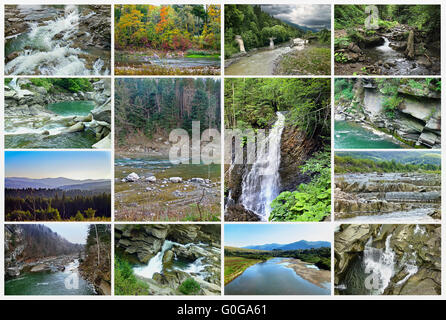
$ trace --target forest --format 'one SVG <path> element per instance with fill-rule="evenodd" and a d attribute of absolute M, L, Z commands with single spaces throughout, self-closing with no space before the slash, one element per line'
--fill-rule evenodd
<path fill-rule="evenodd" d="M 295 250 L 273 250 L 269 251 L 251 250 L 236 250 L 239 248 L 231 248 L 225 247 L 224 253 L 225 257 L 240 257 L 248 259 L 262 260 L 264 261 L 275 257 L 290 258 L 298 259 L 304 261 L 308 263 L 315 264 L 318 268 L 326 270 L 331 270 L 331 248 L 327 247 L 307 249 Z"/>
<path fill-rule="evenodd" d="M 5 191 L 5 209 L 7 221 L 61 221 L 65 220 L 76 221 L 97 221 L 110 220 L 111 216 L 111 197 L 110 193 L 92 193 L 92 191 L 72 190 L 65 191 L 58 189 L 7 189 Z"/>
<path fill-rule="evenodd" d="M 258 78 L 228 78 L 224 82 L 225 106 L 225 127 L 242 129 L 249 128 L 269 128 L 278 111 L 287 111 L 286 123 L 290 125 L 302 127 L 309 137 L 313 137 L 317 135 L 321 137 L 329 137 L 330 133 L 329 119 L 330 115 L 330 82 L 326 79 L 321 78 L 315 79 Z"/>
<path fill-rule="evenodd" d="M 399 173 L 430 172 L 434 172 L 441 173 L 441 166 L 437 160 L 438 164 L 430 163 L 424 163 L 418 159 L 413 161 L 405 163 L 394 159 L 390 160 L 380 160 L 365 158 L 360 158 L 347 155 L 335 155 L 334 162 L 335 160 L 335 173 L 339 174 L 346 173 L 373 173 L 371 172 L 386 173 L 399 172 Z M 435 157 L 440 156 L 434 154 Z"/>
<path fill-rule="evenodd" d="M 226 168 L 225 195 L 229 204 L 226 208 L 226 219 L 232 221 L 256 221 L 260 219 L 266 221 L 320 221 L 329 217 L 331 205 L 330 150 L 330 83 L 327 79 L 241 78 L 233 79 L 227 78 L 224 84 L 225 104 L 225 129 L 269 129 L 271 139 L 275 127 L 283 126 L 279 139 L 273 143 L 278 143 L 276 158 L 257 159 L 260 167 L 260 161 L 268 161 L 268 165 L 276 170 L 274 181 L 263 181 L 260 173 L 254 173 L 257 167 L 255 163 L 252 167 L 239 164 Z M 251 181 L 248 173 L 243 172 L 247 170 L 253 172 Z M 247 142 L 248 137 L 243 137 L 243 143 Z M 283 125 L 278 120 L 283 116 Z M 231 163 L 231 159 L 226 159 L 226 164 Z M 256 208 L 260 202 L 261 207 Z M 253 203 L 250 199 L 256 199 Z"/>
<path fill-rule="evenodd" d="M 219 5 L 115 5 L 115 57 L 116 63 L 115 72 L 119 74 L 219 74 L 219 69 L 221 14 Z"/>
<path fill-rule="evenodd" d="M 440 62 L 440 43 L 441 17 L 440 6 L 436 5 L 379 5 L 375 6 L 357 5 L 335 5 L 335 74 L 352 74 L 427 75 L 439 74 Z M 369 25 L 365 26 L 365 21 L 369 21 Z M 375 7 L 377 12 L 371 7 Z"/>
<path fill-rule="evenodd" d="M 111 228 L 110 224 L 91 224 L 88 226 L 87 237 L 85 247 L 85 257 L 80 264 L 79 269 L 83 277 L 95 286 L 96 290 L 101 294 L 111 294 Z"/>
<path fill-rule="evenodd" d="M 208 128 L 215 128 L 220 129 L 220 105 L 221 101 L 220 80 L 212 78 L 201 79 L 186 78 L 182 79 L 117 79 L 115 86 L 115 117 L 116 143 L 118 148 L 128 146 L 128 142 L 134 140 L 138 144 L 144 145 L 144 140 L 151 140 L 156 136 L 167 137 L 172 129 L 181 128 L 191 132 L 192 126 L 192 121 L 200 121 L 201 132 Z"/>

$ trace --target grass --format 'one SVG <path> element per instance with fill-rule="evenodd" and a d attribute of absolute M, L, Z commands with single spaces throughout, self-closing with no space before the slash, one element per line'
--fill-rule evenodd
<path fill-rule="evenodd" d="M 324 47 L 316 47 L 312 46 L 300 51 L 293 51 L 290 55 L 285 55 L 281 61 L 280 61 L 275 74 L 286 75 L 329 75 L 331 71 L 331 52 L 330 48 Z"/>
<path fill-rule="evenodd" d="M 196 203 L 200 200 L 202 194 L 196 186 L 192 185 L 186 186 L 182 184 L 171 183 L 167 183 L 165 187 L 161 188 L 163 178 L 168 178 L 174 176 L 181 176 L 185 179 L 192 178 L 175 170 L 175 167 L 167 169 L 165 172 L 158 172 L 154 175 L 158 178 L 156 183 L 137 182 L 129 183 L 119 181 L 131 172 L 135 172 L 140 176 L 145 176 L 147 169 L 143 169 L 130 167 L 125 167 L 124 173 L 120 167 L 115 172 L 115 177 L 119 179 L 115 184 L 115 219 L 121 221 L 220 221 L 221 210 L 220 201 L 220 187 L 218 184 L 212 188 L 215 193 L 206 194 L 200 205 L 201 215 Z M 214 182 L 220 180 L 219 172 L 216 174 L 211 174 L 210 179 Z M 179 191 L 185 195 L 179 198 L 173 194 L 175 191 Z M 160 191 L 146 191 L 146 187 L 156 188 Z"/>
<path fill-rule="evenodd" d="M 115 62 L 115 75 L 220 75 L 220 67 L 199 67 L 177 68 L 167 68 L 162 66 L 154 65 L 147 65 L 133 64 L 121 63 Z"/>
<path fill-rule="evenodd" d="M 115 255 L 115 268 L 114 272 L 115 276 L 115 295 L 148 295 L 149 285 L 143 281 L 139 279 L 134 275 L 133 270 L 130 264 L 126 259 L 119 256 L 120 255 Z"/>
<path fill-rule="evenodd" d="M 226 257 L 225 255 L 224 262 L 224 283 L 225 285 L 229 283 L 239 276 L 249 267 L 258 263 L 263 262 L 263 260 L 255 259 L 250 259 L 239 257 Z"/>

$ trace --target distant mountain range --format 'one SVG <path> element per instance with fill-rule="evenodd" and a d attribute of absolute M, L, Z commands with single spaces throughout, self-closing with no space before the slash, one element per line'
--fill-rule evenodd
<path fill-rule="evenodd" d="M 29 188 L 38 189 L 40 188 L 49 189 L 75 190 L 74 189 L 89 191 L 98 190 L 111 191 L 111 180 L 107 179 L 92 179 L 78 180 L 65 178 L 61 177 L 55 178 L 50 178 L 36 179 L 16 177 L 6 177 L 5 180 L 5 188 L 16 189 L 25 189 Z"/>
<path fill-rule="evenodd" d="M 311 241 L 301 240 L 299 241 L 287 244 L 278 244 L 276 243 L 260 245 L 248 246 L 243 247 L 244 249 L 263 250 L 269 251 L 274 250 L 292 250 L 309 249 L 327 247 L 331 247 L 331 243 L 330 242 L 322 241 Z"/>
<path fill-rule="evenodd" d="M 309 31 L 316 33 L 320 31 L 319 29 L 312 28 L 304 26 L 297 24 L 294 23 L 286 20 L 281 20 L 285 23 L 295 28 L 300 29 L 306 32 Z"/>

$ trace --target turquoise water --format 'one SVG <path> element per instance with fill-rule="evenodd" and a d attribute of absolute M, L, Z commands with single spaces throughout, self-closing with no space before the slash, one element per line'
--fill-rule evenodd
<path fill-rule="evenodd" d="M 274 258 L 262 263 L 257 264 L 248 268 L 238 277 L 225 286 L 224 295 L 330 295 L 330 287 L 328 283 L 322 288 L 313 284 L 299 276 L 292 268 L 289 268 L 280 263 L 284 258 Z"/>
<path fill-rule="evenodd" d="M 87 116 L 93 109 L 95 105 L 92 101 L 67 101 L 65 102 L 60 102 L 48 105 L 47 109 L 59 115 L 64 116 Z"/>
<path fill-rule="evenodd" d="M 366 148 L 375 149 L 398 149 L 403 148 L 403 146 L 395 142 L 388 135 L 378 135 L 371 131 L 364 128 L 360 125 L 353 122 L 343 121 L 335 121 L 334 139 L 334 145 L 336 149 L 368 149 Z"/>

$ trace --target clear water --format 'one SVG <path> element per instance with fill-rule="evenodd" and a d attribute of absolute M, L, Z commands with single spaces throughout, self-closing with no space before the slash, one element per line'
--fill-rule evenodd
<path fill-rule="evenodd" d="M 48 105 L 47 109 L 61 116 L 86 116 L 93 110 L 95 106 L 94 102 L 90 101 L 67 101 L 63 102 L 60 102 Z"/>
<path fill-rule="evenodd" d="M 379 134 L 367 129 L 356 123 L 347 121 L 335 121 L 334 126 L 335 127 L 334 134 L 335 140 L 334 144 L 336 149 L 368 149 L 366 148 L 375 149 L 399 149 L 404 147 L 393 140 L 393 138 L 385 134 Z"/>
<path fill-rule="evenodd" d="M 285 259 L 281 258 L 274 258 L 262 263 L 257 264 L 248 268 L 238 277 L 225 286 L 225 295 L 330 295 L 330 288 L 329 284 L 323 284 L 324 288 L 319 287 L 300 277 L 294 270 L 279 263 Z"/>

